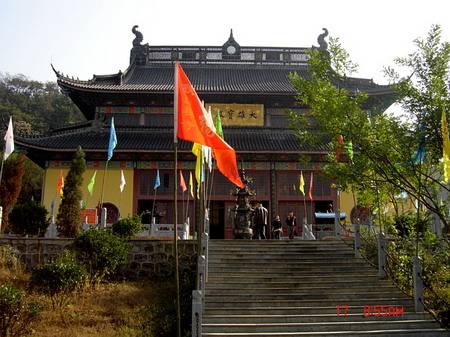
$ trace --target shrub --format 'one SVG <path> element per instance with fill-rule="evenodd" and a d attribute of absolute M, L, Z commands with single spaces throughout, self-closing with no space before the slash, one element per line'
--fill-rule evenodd
<path fill-rule="evenodd" d="M 177 315 L 176 310 L 176 292 L 172 278 L 165 280 L 167 286 L 161 293 L 158 301 L 147 307 L 141 309 L 140 314 L 143 318 L 142 332 L 142 336 L 167 337 L 176 336 L 177 329 L 176 320 Z M 180 273 L 180 291 L 181 333 L 182 336 L 191 336 L 192 292 L 195 285 L 195 274 L 190 271 L 184 271 Z"/>
<path fill-rule="evenodd" d="M 116 236 L 108 229 L 103 229 L 91 228 L 78 236 L 74 242 L 74 246 L 78 260 L 82 262 L 85 265 L 89 275 L 89 282 L 94 285 L 100 282 L 108 275 L 112 275 L 118 268 L 122 264 L 126 263 L 131 246 L 120 238 Z"/>
<path fill-rule="evenodd" d="M 143 226 L 141 222 L 141 220 L 139 216 L 135 216 L 133 217 L 129 217 L 121 219 L 112 225 L 112 230 L 114 234 L 123 238 L 129 238 L 143 230 Z"/>
<path fill-rule="evenodd" d="M 67 251 L 54 262 L 48 263 L 37 267 L 32 270 L 30 286 L 33 288 L 51 297 L 52 304 L 53 308 L 57 307 L 61 308 L 65 304 L 72 293 L 83 286 L 87 275 L 84 267 L 78 264 L 72 254 Z"/>
<path fill-rule="evenodd" d="M 10 284 L 0 285 L 0 337 L 17 337 L 25 335 L 31 332 L 31 323 L 38 318 L 42 307 L 37 302 L 29 302 L 20 289 Z"/>
<path fill-rule="evenodd" d="M 81 228 L 80 217 L 82 194 L 81 188 L 83 181 L 83 174 L 86 168 L 85 154 L 79 146 L 72 161 L 70 169 L 65 179 L 63 190 L 63 194 L 61 202 L 59 206 L 56 222 L 59 234 L 64 237 L 76 237 L 80 231 Z"/>
<path fill-rule="evenodd" d="M 16 204 L 13 208 L 9 216 L 10 228 L 11 232 L 16 234 L 27 235 L 35 235 L 44 236 L 44 235 L 49 224 L 47 217 L 48 212 L 44 207 L 33 201 L 22 204 Z"/>
<path fill-rule="evenodd" d="M 4 246 L 0 246 L 0 270 L 3 269 L 11 271 L 21 271 L 22 267 L 19 259 L 17 255 L 17 253 L 12 246 L 6 245 L 2 245 Z"/>

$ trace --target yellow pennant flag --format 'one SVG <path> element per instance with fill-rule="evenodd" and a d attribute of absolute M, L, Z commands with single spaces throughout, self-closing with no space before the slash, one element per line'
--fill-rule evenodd
<path fill-rule="evenodd" d="M 446 115 L 445 111 L 442 112 L 441 127 L 443 142 L 443 155 L 444 177 L 444 183 L 446 183 L 447 184 L 450 178 L 450 144 L 448 126 Z"/>
<path fill-rule="evenodd" d="M 196 162 L 195 175 L 197 183 L 197 197 L 199 200 L 200 196 L 200 192 L 201 182 L 204 182 L 203 169 L 204 153 L 202 144 L 194 143 L 192 149 L 192 153 L 197 157 Z"/>
<path fill-rule="evenodd" d="M 189 187 L 190 193 L 193 199 L 194 197 L 195 199 L 194 194 L 194 185 L 192 173 L 190 170 L 189 175 Z"/>
<path fill-rule="evenodd" d="M 299 182 L 299 191 L 301 191 L 304 196 L 305 194 L 304 188 L 305 184 L 304 178 L 302 172 L 302 170 L 301 172 Z"/>

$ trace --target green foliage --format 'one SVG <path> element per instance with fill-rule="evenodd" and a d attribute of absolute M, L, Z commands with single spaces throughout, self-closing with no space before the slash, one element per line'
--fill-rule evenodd
<path fill-rule="evenodd" d="M 439 239 L 429 230 L 426 218 L 422 214 L 419 219 L 419 226 L 417 226 L 417 215 L 412 213 L 392 219 L 388 222 L 391 233 L 386 246 L 387 258 L 386 271 L 390 278 L 405 292 L 413 296 L 413 280 L 412 276 L 413 258 L 417 253 L 422 261 L 422 278 L 424 285 L 424 298 L 427 309 L 433 311 L 443 324 L 449 327 L 450 299 L 450 243 L 444 239 Z M 362 241 L 361 252 L 363 256 L 377 266 L 377 238 L 375 234 L 361 230 Z M 417 228 L 422 226 L 425 228 L 419 230 L 419 240 L 417 236 Z M 399 228 L 398 233 L 403 236 L 396 235 L 397 228 Z"/>
<path fill-rule="evenodd" d="M 448 84 L 449 80 L 450 43 L 446 41 L 441 41 L 442 30 L 440 26 L 434 24 L 428 33 L 426 39 L 418 39 L 414 40 L 417 49 L 406 57 L 401 57 L 394 60 L 398 68 L 386 67 L 385 73 L 394 85 L 399 96 L 399 101 L 408 114 L 409 120 L 407 121 L 411 128 L 417 130 L 417 124 L 421 125 L 424 132 L 427 155 L 431 157 L 433 162 L 437 162 L 442 156 L 442 148 L 441 117 L 443 110 L 447 115 L 447 120 L 450 115 L 450 96 Z M 400 72 L 407 76 L 406 78 L 401 78 Z"/>
<path fill-rule="evenodd" d="M 108 229 L 102 229 L 92 228 L 82 233 L 75 239 L 74 243 L 77 259 L 85 265 L 89 275 L 89 281 L 91 285 L 95 285 L 103 280 L 106 276 L 111 275 L 122 265 L 126 263 L 131 246 L 127 243 L 115 235 Z"/>
<path fill-rule="evenodd" d="M 44 170 L 37 165 L 27 157 L 25 160 L 24 174 L 22 178 L 22 185 L 19 197 L 17 202 L 22 204 L 27 202 L 41 200 L 41 196 L 43 179 Z"/>
<path fill-rule="evenodd" d="M 334 179 L 340 189 L 355 192 L 364 205 L 376 210 L 382 220 L 382 210 L 380 206 L 390 202 L 399 213 L 396 195 L 405 190 L 410 198 L 418 199 L 427 210 L 437 213 L 444 225 L 450 229 L 446 212 L 448 205 L 442 205 L 438 193 L 444 189 L 449 190 L 448 186 L 441 183 L 442 167 L 438 160 L 442 155 L 442 140 L 440 129 L 441 111 L 450 112 L 449 89 L 447 85 L 449 78 L 449 43 L 440 43 L 440 28 L 433 26 L 426 40 L 417 42 L 417 51 L 405 59 L 400 59 L 399 64 L 407 67 L 409 78 L 398 82 L 393 87 L 407 114 L 407 120 L 381 113 L 383 105 L 368 108 L 369 104 L 367 95 L 360 92 L 352 92 L 343 88 L 348 75 L 355 70 L 355 66 L 349 59 L 348 53 L 343 49 L 337 39 L 330 39 L 330 53 L 317 50 L 311 50 L 309 62 L 310 72 L 306 79 L 294 73 L 289 76 L 298 93 L 298 102 L 310 108 L 301 112 L 293 111 L 289 113 L 291 124 L 302 141 L 313 143 L 329 141 L 328 163 L 322 171 L 330 179 Z M 419 134 L 426 133 L 427 152 L 435 155 L 426 155 L 425 160 L 421 165 L 413 165 L 412 160 L 418 147 Z M 355 154 L 352 163 L 346 155 L 343 160 L 338 160 L 336 153 L 343 148 L 338 139 L 341 135 L 345 141 L 352 141 Z M 394 77 L 395 71 L 391 69 L 390 74 Z M 418 129 L 419 120 L 422 127 Z"/>
<path fill-rule="evenodd" d="M 58 210 L 56 222 L 59 234 L 66 237 L 73 237 L 77 236 L 81 229 L 80 217 L 82 194 L 81 188 L 83 181 L 83 174 L 86 168 L 85 154 L 81 147 L 78 147 L 73 160 L 71 166 L 64 183 L 63 194 L 62 200 Z"/>
<path fill-rule="evenodd" d="M 419 221 L 417 221 L 417 213 L 408 212 L 394 216 L 393 223 L 393 232 L 401 237 L 415 237 L 417 232 L 422 233 L 426 232 L 426 228 L 428 225 L 428 220 L 424 214 L 420 213 L 419 217 Z"/>
<path fill-rule="evenodd" d="M 0 337 L 17 337 L 27 335 L 32 331 L 31 327 L 31 323 L 38 319 L 41 311 L 41 306 L 37 303 L 33 302 L 29 302 L 22 291 L 13 285 L 9 284 L 0 285 Z"/>
<path fill-rule="evenodd" d="M 4 269 L 7 270 L 13 271 L 18 271 L 22 269 L 22 266 L 18 256 L 17 251 L 11 246 L 7 245 L 3 245 L 1 246 L 0 247 L 0 270 Z"/>
<path fill-rule="evenodd" d="M 35 235 L 44 236 L 44 235 L 49 224 L 47 217 L 48 212 L 46 208 L 33 201 L 22 204 L 16 204 L 13 208 L 9 216 L 10 226 L 10 230 L 12 233 L 24 235 Z"/>
<path fill-rule="evenodd" d="M 18 133 L 33 133 L 45 131 L 51 128 L 55 128 L 70 123 L 83 121 L 84 117 L 77 107 L 73 104 L 69 98 L 60 92 L 58 85 L 54 82 L 50 82 L 44 83 L 31 80 L 23 75 L 16 75 L 0 74 L 0 120 L 7 121 L 10 115 L 13 115 L 15 130 Z"/>
<path fill-rule="evenodd" d="M 55 262 L 48 263 L 37 267 L 32 270 L 30 285 L 34 289 L 51 297 L 53 308 L 57 307 L 61 309 L 68 299 L 71 294 L 76 290 L 82 287 L 85 283 L 86 277 L 87 275 L 84 267 L 78 264 L 73 255 L 66 250 Z"/>
<path fill-rule="evenodd" d="M 176 319 L 177 315 L 176 310 L 176 290 L 173 284 L 173 278 L 165 280 L 169 284 L 166 291 L 162 292 L 157 302 L 149 306 L 142 309 L 139 314 L 143 316 L 142 332 L 141 336 L 164 337 L 171 337 L 177 335 L 177 330 Z M 181 336 L 191 336 L 192 296 L 192 292 L 195 285 L 195 274 L 188 271 L 180 273 L 180 300 L 181 322 Z"/>
<path fill-rule="evenodd" d="M 21 189 L 24 172 L 25 155 L 22 153 L 12 153 L 4 163 L 4 168 L 3 175 L 0 186 L 0 204 L 3 208 L 2 228 L 3 232 L 7 232 L 9 229 L 9 212 L 17 201 Z"/>
<path fill-rule="evenodd" d="M 139 216 L 135 216 L 131 217 L 127 217 L 119 220 L 115 223 L 112 226 L 113 235 L 114 234 L 123 238 L 129 238 L 143 230 L 143 226 L 141 222 L 141 220 Z"/>

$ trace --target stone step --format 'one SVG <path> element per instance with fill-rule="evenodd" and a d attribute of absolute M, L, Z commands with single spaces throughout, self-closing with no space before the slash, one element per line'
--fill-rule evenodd
<path fill-rule="evenodd" d="M 405 336 L 437 337 L 448 336 L 448 331 L 441 329 L 429 314 L 414 314 L 414 302 L 387 280 L 379 280 L 376 269 L 367 265 L 366 261 L 355 258 L 353 248 L 342 241 L 262 240 L 210 240 L 208 261 L 209 265 L 203 320 L 203 336 L 230 337 L 237 336 L 260 337 L 307 336 L 324 337 L 351 336 L 355 337 L 388 336 L 400 337 Z M 370 306 L 373 312 L 375 306 L 385 306 L 390 316 L 365 316 L 365 306 Z M 341 307 L 339 316 L 336 305 Z M 348 305 L 347 316 L 343 312 Z"/>
<path fill-rule="evenodd" d="M 349 299 L 343 296 L 341 298 L 325 299 L 264 299 L 253 299 L 249 300 L 241 298 L 231 299 L 223 299 L 213 300 L 207 295 L 205 299 L 205 309 L 221 307 L 226 308 L 240 307 L 241 308 L 246 307 L 250 308 L 263 306 L 264 307 L 270 306 L 275 307 L 308 307 L 321 306 L 334 307 L 337 305 L 361 306 L 370 305 L 372 306 L 377 305 L 384 305 L 407 306 L 413 305 L 411 299 L 393 297 L 377 298 L 373 299 L 361 298 Z"/>
<path fill-rule="evenodd" d="M 389 288 L 398 289 L 392 283 L 386 280 L 380 280 L 376 282 L 369 283 L 364 280 L 358 282 L 352 281 L 343 281 L 341 280 L 332 282 L 325 280 L 326 281 L 321 280 L 313 283 L 304 282 L 303 280 L 294 281 L 288 280 L 256 283 L 252 283 L 235 281 L 213 282 L 210 279 L 207 285 L 207 289 L 225 289 L 229 290 L 238 289 L 245 291 L 251 289 L 268 288 L 306 289 L 310 289 L 311 291 L 320 290 L 328 290 L 333 291 L 335 288 L 337 292 L 343 289 L 357 289 L 361 288 L 366 289 L 373 289 L 374 287 L 381 288 Z"/>
<path fill-rule="evenodd" d="M 317 332 L 289 332 L 267 333 L 263 332 L 251 333 L 235 333 L 227 332 L 223 333 L 219 332 L 202 333 L 202 337 L 342 337 L 346 336 L 355 337 L 426 337 L 449 337 L 449 333 L 448 330 L 442 329 L 397 329 L 387 331 L 383 330 L 355 331 L 339 331 Z"/>
<path fill-rule="evenodd" d="M 336 304 L 331 306 L 323 306 L 319 303 L 314 306 L 280 306 L 276 307 L 270 306 L 258 306 L 250 307 L 236 306 L 228 308 L 219 305 L 215 306 L 210 305 L 205 312 L 205 315 L 259 315 L 266 316 L 279 315 L 283 316 L 288 315 L 326 315 L 337 316 L 337 311 Z M 364 312 L 364 305 L 349 305 L 348 310 L 349 313 L 360 314 Z M 414 307 L 412 301 L 408 304 L 403 306 L 405 314 L 414 312 Z M 385 302 L 377 304 L 385 304 Z"/>
<path fill-rule="evenodd" d="M 323 258 L 319 259 L 312 259 L 298 258 L 292 257 L 290 258 L 266 259 L 262 260 L 255 258 L 231 259 L 223 259 L 209 258 L 208 263 L 209 267 L 220 266 L 238 266 L 245 265 L 264 266 L 268 265 L 273 266 L 296 266 L 294 265 L 303 266 L 344 266 L 365 267 L 375 268 L 362 261 L 358 260 L 346 259 L 328 259 Z"/>
<path fill-rule="evenodd" d="M 296 293 L 323 294 L 323 293 L 334 294 L 339 294 L 339 293 L 352 291 L 352 293 L 385 293 L 389 292 L 393 294 L 402 294 L 400 290 L 392 285 L 378 285 L 375 287 L 371 285 L 358 286 L 352 285 L 351 288 L 346 287 L 338 288 L 334 286 L 332 287 L 313 287 L 306 284 L 302 284 L 295 287 L 271 287 L 265 286 L 249 288 L 223 287 L 207 286 L 206 291 L 208 295 L 227 295 L 234 294 L 232 295 L 241 294 L 273 294 Z"/>
<path fill-rule="evenodd" d="M 357 269 L 341 270 L 340 271 L 331 269 L 331 270 L 318 269 L 310 270 L 305 269 L 291 270 L 285 269 L 274 271 L 267 269 L 243 269 L 243 270 L 228 268 L 210 269 L 208 275 L 212 277 L 222 276 L 223 277 L 230 277 L 235 276 L 239 277 L 260 278 L 268 277 L 268 274 L 275 279 L 280 279 L 294 277 L 315 277 L 317 278 L 329 276 L 328 277 L 340 278 L 345 277 L 347 280 L 352 281 L 353 277 L 356 278 L 360 275 L 369 276 L 377 276 L 377 271 L 373 269 L 371 270 L 365 270 L 358 273 Z"/>
<path fill-rule="evenodd" d="M 236 273 L 232 274 L 216 273 L 208 273 L 208 283 L 238 282 L 244 279 L 250 284 L 256 283 L 275 282 L 282 282 L 289 281 L 301 283 L 307 283 L 332 282 L 338 282 L 344 280 L 348 282 L 366 282 L 376 285 L 379 279 L 376 273 L 351 273 L 335 275 L 331 274 L 314 274 L 290 275 L 287 278 L 286 275 L 262 274 L 248 274 Z"/>
<path fill-rule="evenodd" d="M 387 316 L 364 316 L 362 307 L 357 310 L 348 310 L 346 316 L 341 313 L 339 316 L 336 308 L 335 312 L 330 314 L 275 314 L 271 315 L 261 314 L 243 314 L 237 315 L 229 314 L 203 315 L 203 323 L 284 323 L 333 322 L 370 321 L 403 320 L 421 320 L 425 319 L 430 320 L 431 316 L 426 313 L 417 313 L 407 312 L 399 315 L 394 314 Z M 353 311 L 357 311 L 359 313 L 350 313 Z"/>
<path fill-rule="evenodd" d="M 310 265 L 306 266 L 290 264 L 260 265 L 244 264 L 240 265 L 227 265 L 215 264 L 209 265 L 208 270 L 210 274 L 217 273 L 243 272 L 254 273 L 272 273 L 283 274 L 287 273 L 292 274 L 298 272 L 314 274 L 318 272 L 321 274 L 325 273 L 330 274 L 337 273 L 337 274 L 360 271 L 363 272 L 376 272 L 376 270 L 369 266 L 359 266 L 345 265 L 341 266 L 329 265 Z"/>
<path fill-rule="evenodd" d="M 248 255 L 243 257 L 234 256 L 226 257 L 213 256 L 209 255 L 208 262 L 213 263 L 240 263 L 238 262 L 251 263 L 277 262 L 290 263 L 288 262 L 296 263 L 340 263 L 359 263 L 364 265 L 365 261 L 361 259 L 356 259 L 352 256 L 337 255 L 330 257 L 326 255 L 320 256 L 315 255 L 313 256 L 300 255 L 296 256 L 290 255 L 284 255 L 267 257 L 255 255 L 253 256 Z"/>
<path fill-rule="evenodd" d="M 233 245 L 215 245 L 211 243 L 208 245 L 211 251 L 259 251 L 263 252 L 280 251 L 300 250 L 307 251 L 328 251 L 332 250 L 339 251 L 339 250 L 346 251 L 352 251 L 354 246 L 350 246 L 338 244 L 330 245 L 331 244 L 323 245 L 288 245 L 284 244 L 278 245 L 259 245 L 247 246 L 243 245 L 239 246 Z"/>
<path fill-rule="evenodd" d="M 225 302 L 241 300 L 252 300 L 257 301 L 272 300 L 276 301 L 285 300 L 336 300 L 337 302 L 347 300 L 354 300 L 363 299 L 367 301 L 377 302 L 378 299 L 391 298 L 408 300 L 410 298 L 403 294 L 398 290 L 394 292 L 392 291 L 384 291 L 386 292 L 376 291 L 370 292 L 361 290 L 359 291 L 352 291 L 348 289 L 344 289 L 343 291 L 337 293 L 319 292 L 302 292 L 290 291 L 282 293 L 235 293 L 231 291 L 227 293 L 218 294 L 213 291 L 207 291 L 207 301 L 221 301 Z"/>
<path fill-rule="evenodd" d="M 334 331 L 354 331 L 377 330 L 385 330 L 388 334 L 389 330 L 408 329 L 434 329 L 439 328 L 438 323 L 432 320 L 402 320 L 398 321 L 380 320 L 374 321 L 357 321 L 325 322 L 299 323 L 246 323 L 236 324 L 204 323 L 202 326 L 204 332 L 227 332 L 231 333 L 236 332 L 309 332 Z"/>

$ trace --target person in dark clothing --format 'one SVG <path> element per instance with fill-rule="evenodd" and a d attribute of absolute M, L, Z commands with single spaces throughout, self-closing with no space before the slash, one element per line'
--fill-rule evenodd
<path fill-rule="evenodd" d="M 254 211 L 254 224 L 255 232 L 253 238 L 254 239 L 266 239 L 265 233 L 267 224 L 268 215 L 268 211 L 267 209 L 263 207 L 261 203 L 258 203 L 257 206 Z"/>
<path fill-rule="evenodd" d="M 282 223 L 278 214 L 272 222 L 272 230 L 273 234 L 272 238 L 275 240 L 279 240 L 281 239 L 282 227 Z"/>
<path fill-rule="evenodd" d="M 294 215 L 292 211 L 290 212 L 289 212 L 287 217 L 286 220 L 286 224 L 288 228 L 288 231 L 289 239 L 293 239 L 294 238 L 294 234 L 295 226 L 297 225 L 296 221 L 296 217 Z"/>

